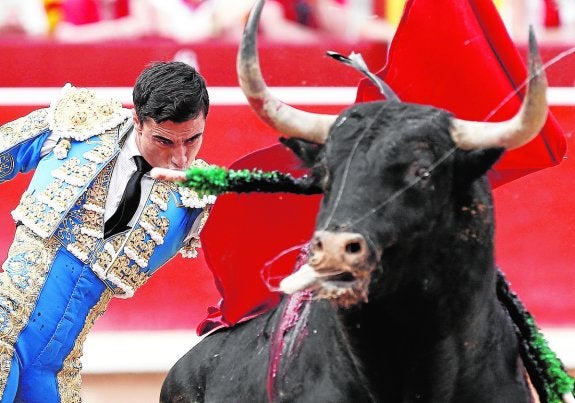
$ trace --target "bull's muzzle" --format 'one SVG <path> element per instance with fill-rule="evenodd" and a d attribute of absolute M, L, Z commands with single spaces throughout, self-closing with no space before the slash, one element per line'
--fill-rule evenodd
<path fill-rule="evenodd" d="M 361 234 L 340 232 L 319 231 L 314 234 L 310 247 L 310 256 L 307 264 L 303 265 L 298 271 L 287 277 L 280 284 L 280 291 L 289 294 L 304 290 L 313 290 L 317 298 L 325 298 L 333 300 L 341 306 L 349 306 L 361 301 L 367 301 L 367 292 L 371 273 L 375 264 L 370 262 L 370 252 L 365 239 Z"/>
<path fill-rule="evenodd" d="M 364 266 L 368 257 L 368 251 L 367 244 L 362 234 L 343 232 L 317 231 L 312 240 L 308 262 L 318 273 L 337 274 L 345 271 L 350 272 L 359 266 Z"/>

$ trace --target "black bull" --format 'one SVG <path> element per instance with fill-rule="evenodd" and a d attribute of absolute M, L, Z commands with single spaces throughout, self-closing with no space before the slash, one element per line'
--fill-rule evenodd
<path fill-rule="evenodd" d="M 497 274 L 493 256 L 493 206 L 490 189 L 484 175 L 506 149 L 516 147 L 533 139 L 546 118 L 545 79 L 542 73 L 533 78 L 523 108 L 514 119 L 499 125 L 459 121 L 445 111 L 426 106 L 389 101 L 353 105 L 336 118 L 316 117 L 329 122 L 329 135 L 320 134 L 321 121 L 310 136 L 301 133 L 300 127 L 289 127 L 289 121 L 310 119 L 271 97 L 253 62 L 254 21 L 251 15 L 240 53 L 239 72 L 242 86 L 252 106 L 263 119 L 291 138 L 283 141 L 310 167 L 311 178 L 324 192 L 306 265 L 281 283 L 286 295 L 278 307 L 256 318 L 209 335 L 186 354 L 171 369 L 162 387 L 161 402 L 505 402 L 528 402 L 532 399 L 513 324 L 496 295 Z M 538 56 L 534 51 L 529 71 L 536 72 Z M 480 136 L 466 138 L 468 132 L 480 132 Z"/>

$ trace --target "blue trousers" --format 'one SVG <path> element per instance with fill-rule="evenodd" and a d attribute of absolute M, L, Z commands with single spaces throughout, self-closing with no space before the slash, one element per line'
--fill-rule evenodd
<path fill-rule="evenodd" d="M 1 402 L 43 402 L 78 401 L 80 394 L 80 357 L 82 353 L 82 344 L 95 319 L 103 313 L 111 297 L 111 293 L 89 267 L 81 262 L 62 246 L 50 252 L 38 251 L 39 244 L 27 248 L 24 242 L 10 250 L 9 257 L 3 266 L 4 272 L 0 274 L 0 350 L 2 362 L 0 369 L 5 385 L 0 384 Z M 11 357 L 7 368 L 10 353 Z"/>

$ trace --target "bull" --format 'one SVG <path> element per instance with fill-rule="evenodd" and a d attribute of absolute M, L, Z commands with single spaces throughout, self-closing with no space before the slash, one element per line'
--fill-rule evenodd
<path fill-rule="evenodd" d="M 494 211 L 490 187 L 485 174 L 505 151 L 519 147 L 533 139 L 547 120 L 546 82 L 534 38 L 530 36 L 529 84 L 522 106 L 514 118 L 498 123 L 460 120 L 443 109 L 391 100 L 354 104 L 338 116 L 309 113 L 289 107 L 270 93 L 262 76 L 257 55 L 256 28 L 264 1 L 258 0 L 248 20 L 238 55 L 239 83 L 254 111 L 269 125 L 287 137 L 281 140 L 310 168 L 309 180 L 324 192 L 306 263 L 280 283 L 285 296 L 277 307 L 253 319 L 208 335 L 172 366 L 161 388 L 161 402 L 503 402 L 531 402 L 532 396 L 513 321 L 497 297 L 497 270 L 494 264 Z"/>

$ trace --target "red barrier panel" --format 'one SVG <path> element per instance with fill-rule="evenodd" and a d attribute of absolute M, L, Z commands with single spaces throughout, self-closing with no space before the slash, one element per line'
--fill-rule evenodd
<path fill-rule="evenodd" d="M 61 87 L 68 81 L 78 87 L 93 86 L 132 87 L 137 76 L 146 65 L 154 61 L 178 60 L 187 62 L 198 67 L 209 86 L 237 86 L 236 67 L 237 42 L 209 41 L 191 45 L 181 45 L 165 40 L 138 40 L 81 45 L 75 44 L 62 44 L 47 40 L 32 41 L 0 39 L 0 87 Z M 263 71 L 270 86 L 356 86 L 361 77 L 356 71 L 337 62 L 326 55 L 326 51 L 332 50 L 346 55 L 353 51 L 363 55 L 368 65 L 375 70 L 384 65 L 388 46 L 384 43 L 353 43 L 329 41 L 321 45 L 293 45 L 261 41 L 259 48 Z"/>

